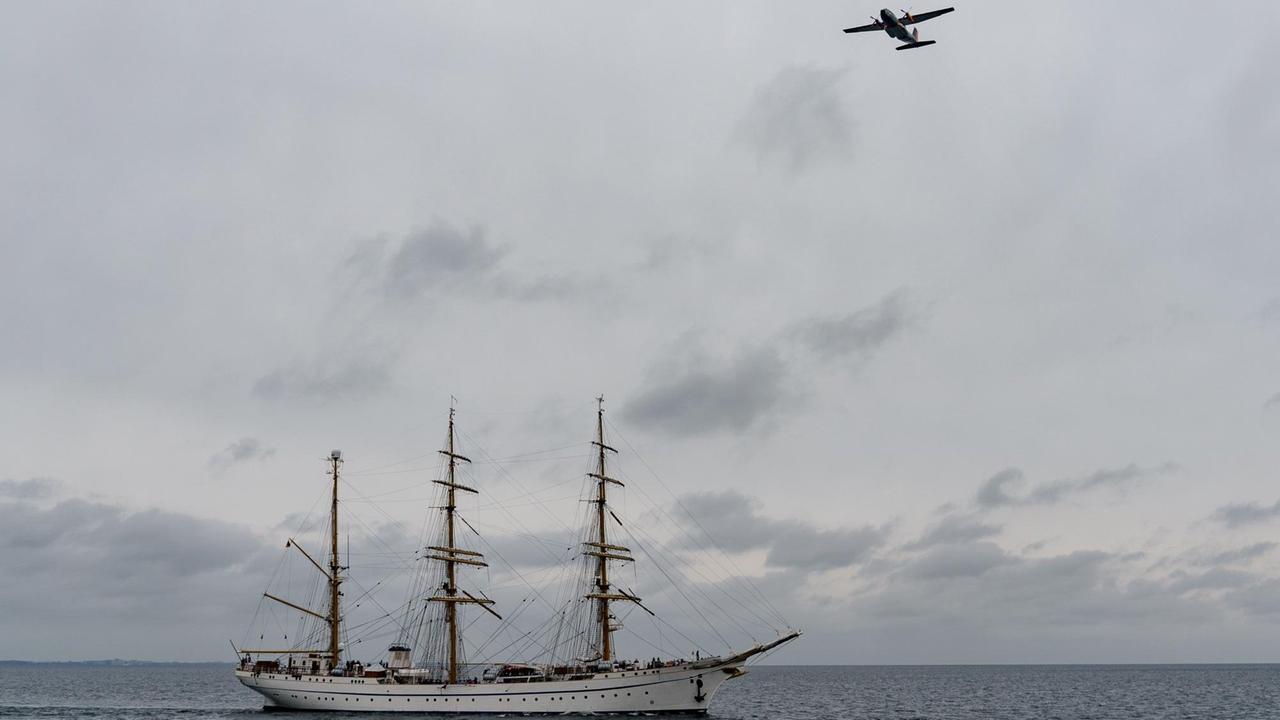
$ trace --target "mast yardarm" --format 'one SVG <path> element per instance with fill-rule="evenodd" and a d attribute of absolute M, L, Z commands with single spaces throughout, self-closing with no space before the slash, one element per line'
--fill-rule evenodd
<path fill-rule="evenodd" d="M 607 542 L 606 512 L 613 514 L 607 508 L 607 485 L 612 484 L 623 486 L 621 481 L 608 476 L 606 465 L 606 451 L 617 453 L 615 449 L 606 444 L 603 431 L 603 396 L 599 396 L 598 401 L 596 440 L 592 442 L 598 450 L 596 472 L 587 474 L 597 481 L 595 497 L 591 502 L 596 503 L 595 539 L 584 543 L 584 555 L 596 558 L 596 571 L 593 592 L 586 593 L 585 598 L 596 603 L 596 621 L 599 626 L 600 638 L 599 657 L 602 662 L 612 662 L 614 655 L 612 633 L 622 626 L 613 624 L 609 607 L 612 600 L 630 600 L 638 603 L 640 599 L 628 593 L 612 592 L 608 572 L 610 560 L 633 561 L 628 548 Z"/>
<path fill-rule="evenodd" d="M 481 553 L 458 547 L 455 528 L 456 496 L 458 491 L 478 493 L 476 489 L 457 483 L 456 470 L 458 462 L 471 463 L 470 459 L 455 452 L 454 409 L 450 409 L 446 449 L 438 452 L 447 458 L 447 479 L 433 481 L 446 488 L 444 545 L 427 547 L 434 553 L 426 557 L 446 563 L 445 581 L 440 594 L 429 598 L 430 601 L 444 603 L 448 638 L 448 664 L 447 683 L 458 683 L 458 672 L 460 649 L 460 638 L 457 617 L 457 604 L 462 603 L 476 604 L 500 618 L 497 613 L 487 607 L 493 600 L 477 597 L 466 591 L 458 589 L 456 576 L 457 564 L 479 567 L 487 567 Z"/>

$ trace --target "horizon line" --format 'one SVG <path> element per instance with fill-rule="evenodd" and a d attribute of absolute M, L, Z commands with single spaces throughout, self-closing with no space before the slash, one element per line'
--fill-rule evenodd
<path fill-rule="evenodd" d="M 759 663 L 752 667 L 983 667 L 1082 667 L 1170 666 L 1227 665 L 1280 665 L 1280 660 L 1235 660 L 1219 661 L 1116 661 L 1094 662 L 1052 662 L 1044 661 L 1022 662 L 923 662 L 851 663 Z M 0 659 L 0 664 L 57 665 L 107 665 L 111 664 L 162 665 L 220 665 L 235 666 L 235 662 L 224 660 L 160 660 L 109 658 L 98 659 L 64 660 Z"/>

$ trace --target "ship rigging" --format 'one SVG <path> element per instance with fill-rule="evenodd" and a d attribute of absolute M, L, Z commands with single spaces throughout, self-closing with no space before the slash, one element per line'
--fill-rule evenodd
<path fill-rule="evenodd" d="M 258 635 L 259 647 L 239 647 L 238 680 L 263 695 L 267 705 L 303 709 L 457 712 L 541 712 L 704 711 L 722 683 L 745 672 L 745 665 L 799 636 L 740 572 L 724 579 L 734 589 L 673 579 L 681 571 L 656 564 L 669 585 L 650 585 L 650 591 L 691 602 L 691 594 L 709 598 L 717 590 L 778 635 L 742 650 L 718 654 L 697 650 L 684 657 L 663 657 L 667 634 L 698 646 L 688 633 L 662 619 L 616 572 L 638 565 L 631 546 L 641 541 L 647 559 L 662 555 L 661 542 L 641 529 L 625 526 L 611 503 L 611 491 L 627 487 L 614 470 L 619 450 L 607 443 L 603 398 L 597 398 L 594 434 L 582 500 L 585 512 L 577 541 L 548 568 L 561 574 L 556 601 L 500 553 L 496 554 L 510 575 L 529 590 L 504 618 L 496 598 L 465 582 L 464 572 L 491 570 L 486 554 L 473 546 L 486 540 L 459 509 L 459 498 L 480 496 L 479 480 L 461 477 L 475 462 L 458 450 L 455 410 L 450 408 L 439 476 L 433 480 L 435 520 L 424 529 L 418 549 L 409 554 L 386 547 L 382 557 L 394 574 L 408 574 L 407 599 L 397 612 L 385 609 L 373 596 L 384 579 L 365 587 L 340 558 L 340 477 L 343 455 L 335 449 L 328 458 L 330 479 L 323 565 L 292 536 L 285 545 L 304 558 L 320 584 L 309 583 L 310 594 L 301 599 L 284 592 L 263 592 L 263 601 L 278 630 L 285 629 L 272 607 L 299 614 L 293 642 L 281 631 L 281 647 L 264 647 L 266 632 Z M 623 628 L 627 614 L 615 611 L 621 603 L 652 619 L 661 639 L 657 645 L 636 634 L 636 641 L 660 652 L 643 661 L 620 659 L 615 635 Z M 359 662 L 347 648 L 381 636 L 394 638 L 375 662 Z M 695 606 L 693 635 L 707 630 L 729 647 L 728 641 Z M 520 623 L 535 604 L 549 610 L 541 623 L 525 630 Z M 465 640 L 487 616 L 491 627 L 488 639 L 472 646 Z M 381 614 L 359 621 L 353 615 L 363 605 L 374 605 Z M 523 485 L 503 470 L 501 462 L 486 456 L 482 458 L 523 490 Z M 743 628 L 736 614 L 719 607 L 716 614 Z M 358 594 L 344 601 L 343 583 L 355 584 Z M 745 599 L 763 600 L 764 612 L 752 611 Z M 562 577 L 575 564 L 579 569 L 575 579 Z M 520 528 L 519 518 L 497 502 Z M 368 527 L 348 508 L 345 515 Z M 323 596 L 323 611 L 310 606 Z M 691 565 L 690 570 L 706 581 L 706 575 Z M 581 560 L 569 562 L 569 551 Z M 292 591 L 292 573 L 285 584 Z"/>

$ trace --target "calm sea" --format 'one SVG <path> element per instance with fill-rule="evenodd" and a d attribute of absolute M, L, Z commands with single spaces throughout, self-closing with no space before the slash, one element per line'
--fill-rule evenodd
<path fill-rule="evenodd" d="M 893 719 L 1019 719 L 1095 720 L 1192 718 L 1214 720 L 1280 720 L 1280 665 L 1179 665 L 1175 666 L 905 666 L 755 667 L 747 677 L 727 685 L 715 699 L 710 716 L 727 720 L 798 720 L 837 718 Z M 99 718 L 117 720 L 164 718 L 338 718 L 347 714 L 262 714 L 259 697 L 235 683 L 229 667 L 201 666 L 103 667 L 41 665 L 16 667 L 0 665 L 0 718 Z"/>

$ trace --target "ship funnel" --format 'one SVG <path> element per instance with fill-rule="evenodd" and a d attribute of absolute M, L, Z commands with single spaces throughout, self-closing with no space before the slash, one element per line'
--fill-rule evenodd
<path fill-rule="evenodd" d="M 390 670 L 405 669 L 411 667 L 411 651 L 409 647 L 397 644 L 388 647 L 389 657 L 384 664 Z"/>

